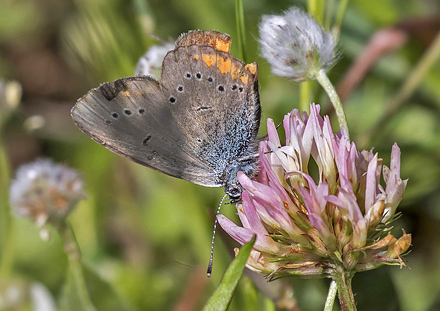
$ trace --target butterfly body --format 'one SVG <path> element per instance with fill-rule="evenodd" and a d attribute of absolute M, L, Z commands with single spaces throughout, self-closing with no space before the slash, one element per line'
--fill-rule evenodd
<path fill-rule="evenodd" d="M 258 92 L 258 69 L 256 63 L 246 64 L 229 54 L 230 40 L 229 36 L 213 31 L 194 31 L 182 36 L 177 40 L 175 49 L 169 52 L 163 59 L 161 83 L 148 76 L 140 76 L 124 78 L 103 85 L 90 91 L 83 97 L 79 99 L 72 111 L 73 120 L 79 128 L 93 139 L 112 151 L 136 162 L 169 175 L 208 187 L 225 187 L 225 191 L 233 201 L 240 200 L 241 188 L 237 180 L 237 171 L 244 171 L 249 177 L 256 173 L 256 164 L 257 136 L 261 113 Z"/>

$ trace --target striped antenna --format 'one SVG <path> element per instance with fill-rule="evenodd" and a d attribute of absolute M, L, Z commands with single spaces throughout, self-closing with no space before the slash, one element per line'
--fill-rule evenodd
<path fill-rule="evenodd" d="M 212 238 L 211 247 L 211 251 L 210 258 L 207 270 L 207 277 L 210 277 L 212 272 L 213 263 L 213 259 L 214 247 L 215 236 L 217 225 L 218 222 L 217 217 L 220 211 L 222 205 L 227 195 L 228 194 L 225 194 L 222 199 L 218 207 L 216 212 L 214 225 Z"/>

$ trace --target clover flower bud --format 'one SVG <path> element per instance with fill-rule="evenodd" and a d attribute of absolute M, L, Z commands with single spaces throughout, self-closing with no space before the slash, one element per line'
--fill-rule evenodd
<path fill-rule="evenodd" d="M 335 42 L 331 33 L 325 31 L 317 24 L 315 20 L 302 10 L 297 8 L 291 8 L 282 15 L 267 15 L 263 16 L 262 21 L 259 27 L 260 37 L 260 43 L 262 55 L 269 63 L 274 74 L 292 79 L 293 81 L 300 82 L 314 79 L 315 73 L 322 69 L 328 71 L 334 64 L 336 60 L 335 46 Z"/>
<path fill-rule="evenodd" d="M 50 160 L 39 160 L 22 166 L 18 169 L 15 180 L 12 183 L 10 189 L 10 202 L 15 215 L 31 219 L 41 229 L 47 222 L 57 227 L 62 223 L 75 206 L 78 201 L 84 197 L 83 186 L 83 182 L 78 173 L 64 165 L 54 163 Z"/>

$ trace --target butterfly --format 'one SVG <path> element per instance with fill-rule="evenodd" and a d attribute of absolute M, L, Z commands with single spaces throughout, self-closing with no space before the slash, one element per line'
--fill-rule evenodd
<path fill-rule="evenodd" d="M 171 176 L 183 179 L 207 187 L 224 187 L 232 202 L 240 201 L 242 188 L 237 179 L 237 174 L 240 170 L 249 176 L 256 175 L 257 163 L 258 133 L 261 115 L 258 87 L 258 63 L 246 64 L 230 54 L 231 39 L 228 35 L 213 31 L 192 31 L 180 36 L 173 49 L 167 53 L 162 64 L 161 83 L 150 76 L 143 75 L 123 78 L 102 85 L 89 91 L 85 96 L 81 97 L 71 111 L 71 116 L 80 130 L 108 149 L 133 161 Z"/>

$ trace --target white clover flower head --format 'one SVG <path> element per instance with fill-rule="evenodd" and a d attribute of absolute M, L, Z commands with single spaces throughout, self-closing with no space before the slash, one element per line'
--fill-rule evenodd
<path fill-rule="evenodd" d="M 83 182 L 78 173 L 74 170 L 64 165 L 54 163 L 50 160 L 37 160 L 37 161 L 24 165 L 19 168 L 10 188 L 10 201 L 14 214 L 20 217 L 30 218 L 38 227 L 42 228 L 46 223 L 50 223 L 55 226 L 60 225 L 75 206 L 78 201 L 84 197 L 83 186 Z"/>
<path fill-rule="evenodd" d="M 300 82 L 313 79 L 316 72 L 320 70 L 328 71 L 334 64 L 336 60 L 335 46 L 335 42 L 331 33 L 323 30 L 313 18 L 299 8 L 291 8 L 282 15 L 267 15 L 263 16 L 262 21 L 259 27 L 260 37 L 260 43 L 262 55 L 269 63 L 274 74 L 288 78 L 296 82 Z"/>
<path fill-rule="evenodd" d="M 161 78 L 160 77 L 163 59 L 169 51 L 174 49 L 174 43 L 167 42 L 163 44 L 151 46 L 143 56 L 139 59 L 135 69 L 135 75 L 143 75 L 152 76 L 157 79 Z"/>
<path fill-rule="evenodd" d="M 222 215 L 218 215 L 218 222 L 228 234 L 241 244 L 248 242 L 253 236 L 257 237 L 246 266 L 252 270 L 269 275 L 271 279 L 291 275 L 302 275 L 328 277 L 340 270 L 352 272 L 370 270 L 386 264 L 404 265 L 400 256 L 407 251 L 411 243 L 411 235 L 405 233 L 398 239 L 388 233 L 398 205 L 402 198 L 407 181 L 400 178 L 400 150 L 396 143 L 392 146 L 390 167 L 382 166 L 382 160 L 372 151 L 357 151 L 355 143 L 349 140 L 346 131 L 333 133 L 328 116 L 323 118 L 319 114 L 320 106 L 312 104 L 310 108 L 310 116 L 295 109 L 284 117 L 286 144 L 282 146 L 273 121 L 269 119 L 267 123 L 268 138 L 259 145 L 259 167 L 258 180 L 252 180 L 242 172 L 238 172 L 238 179 L 243 188 L 242 202 L 236 205 L 241 227 Z M 307 172 L 308 163 L 314 161 L 319 171 L 315 179 Z M 384 175 L 385 188 L 380 183 L 382 171 Z"/>

